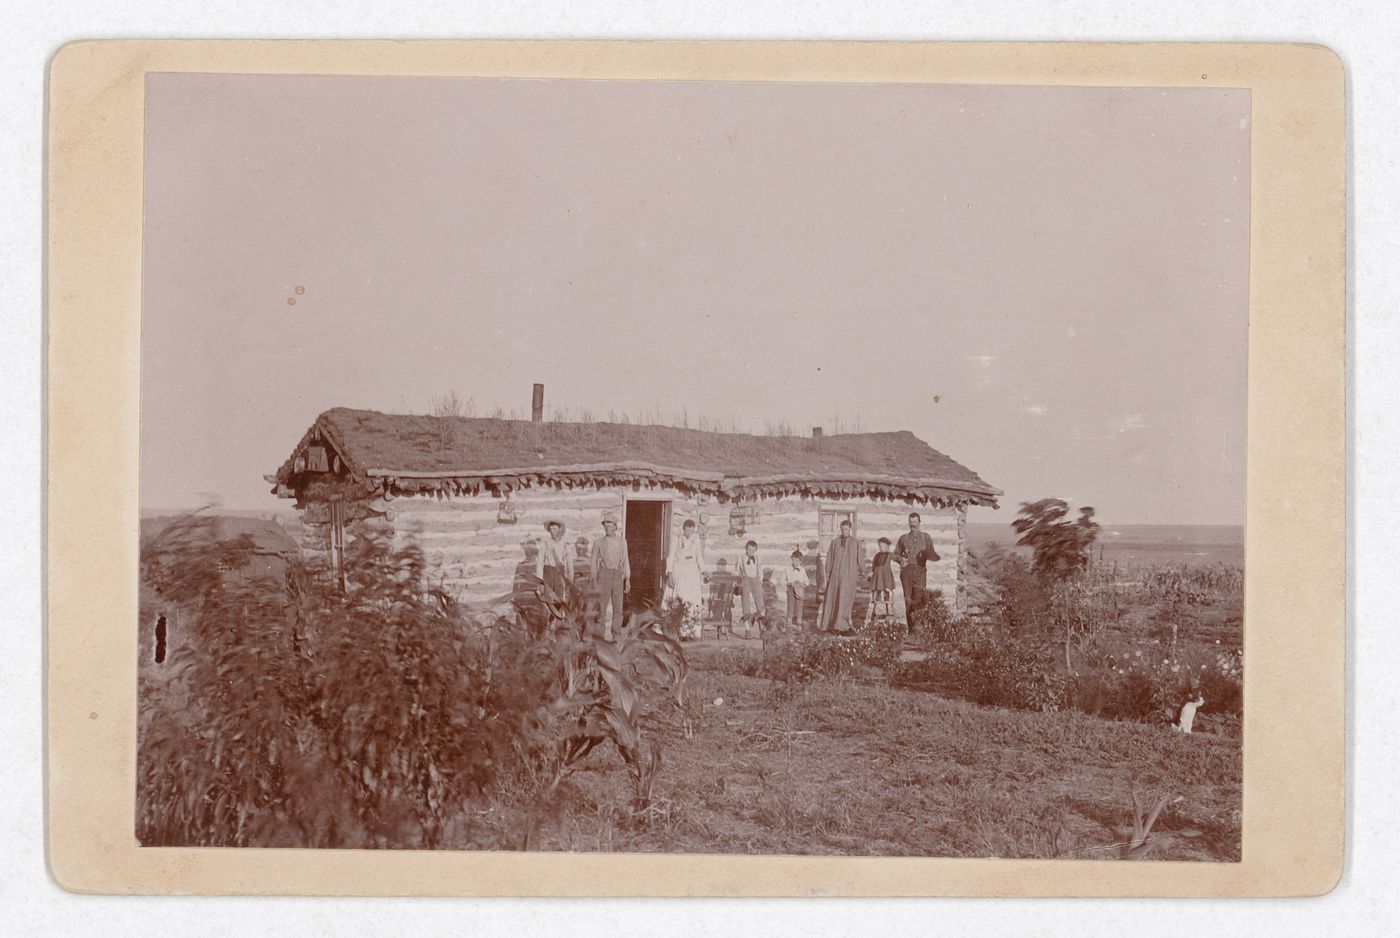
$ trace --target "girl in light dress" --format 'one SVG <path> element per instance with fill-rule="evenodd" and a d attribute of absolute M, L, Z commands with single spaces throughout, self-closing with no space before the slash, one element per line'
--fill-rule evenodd
<path fill-rule="evenodd" d="M 696 530 L 696 523 L 692 520 L 685 520 L 681 535 L 673 543 L 667 563 L 667 592 L 669 598 L 684 605 L 685 610 L 680 632 L 682 639 L 701 639 L 703 631 L 704 545 Z"/>

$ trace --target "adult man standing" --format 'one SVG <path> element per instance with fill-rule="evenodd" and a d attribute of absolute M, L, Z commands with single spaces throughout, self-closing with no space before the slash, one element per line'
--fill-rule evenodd
<path fill-rule="evenodd" d="M 898 539 L 894 556 L 895 561 L 900 565 L 900 578 L 905 603 L 906 617 L 912 623 L 913 610 L 924 601 L 926 585 L 926 562 L 940 560 L 931 537 L 920 530 L 921 518 L 917 512 L 911 512 L 908 517 L 909 531 Z"/>
<path fill-rule="evenodd" d="M 538 552 L 539 576 L 547 588 L 558 598 L 562 600 L 567 596 L 566 585 L 568 581 L 567 571 L 569 564 L 569 545 L 564 541 L 565 526 L 557 520 L 551 520 L 545 525 L 550 537 L 540 539 Z"/>
<path fill-rule="evenodd" d="M 851 614 L 861 572 L 863 557 L 860 542 L 852 536 L 852 526 L 849 520 L 840 522 L 839 537 L 833 539 L 829 548 L 825 570 L 825 596 L 820 627 L 825 631 L 848 632 L 852 629 Z"/>
<path fill-rule="evenodd" d="M 613 640 L 614 629 L 620 628 L 623 621 L 624 594 L 630 590 L 630 566 L 626 541 L 617 532 L 618 523 L 614 517 L 608 516 L 603 519 L 604 536 L 594 541 L 591 558 L 591 574 L 593 586 L 601 595 L 600 615 L 604 624 L 604 636 L 607 641 Z"/>

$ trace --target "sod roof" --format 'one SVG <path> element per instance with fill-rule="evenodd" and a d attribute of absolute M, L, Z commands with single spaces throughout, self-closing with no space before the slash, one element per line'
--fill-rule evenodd
<path fill-rule="evenodd" d="M 343 463 L 341 472 L 372 487 L 386 486 L 409 492 L 447 488 L 476 491 L 481 488 L 626 484 L 654 481 L 734 497 L 804 493 L 814 495 L 874 495 L 946 503 L 994 504 L 999 492 L 971 470 L 929 446 L 908 431 L 837 434 L 818 439 L 714 432 L 639 424 L 541 422 L 386 414 L 338 407 L 321 415 L 271 481 L 295 490 L 307 474 L 307 448 L 325 442 Z"/>

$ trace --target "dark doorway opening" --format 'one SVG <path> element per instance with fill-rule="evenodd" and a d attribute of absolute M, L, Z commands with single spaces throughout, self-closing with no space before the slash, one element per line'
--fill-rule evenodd
<path fill-rule="evenodd" d="M 666 553 L 669 546 L 670 505 L 669 501 L 629 500 L 626 506 L 625 531 L 631 575 L 630 591 L 626 597 L 625 608 L 628 613 L 645 609 L 659 607 L 664 587 Z"/>

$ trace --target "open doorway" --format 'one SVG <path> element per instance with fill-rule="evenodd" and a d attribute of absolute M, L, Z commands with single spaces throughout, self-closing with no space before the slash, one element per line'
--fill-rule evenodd
<path fill-rule="evenodd" d="M 669 548 L 670 502 L 662 500 L 629 500 L 626 504 L 624 536 L 627 542 L 631 576 L 630 591 L 626 598 L 625 606 L 628 613 L 645 609 L 659 607 L 663 594 L 666 556 Z"/>

